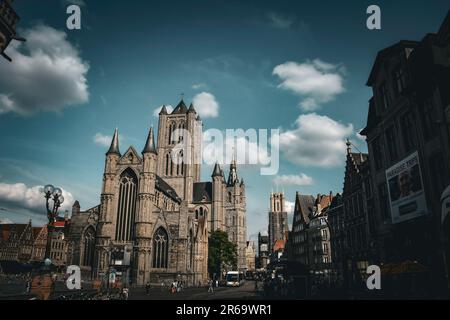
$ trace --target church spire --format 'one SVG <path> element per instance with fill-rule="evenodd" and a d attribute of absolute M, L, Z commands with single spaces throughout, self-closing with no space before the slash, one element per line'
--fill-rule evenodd
<path fill-rule="evenodd" d="M 109 150 L 108 149 L 107 155 L 112 154 L 117 154 L 120 156 L 119 146 L 118 129 L 116 128 L 114 132 L 114 133 Z"/>
<path fill-rule="evenodd" d="M 175 108 L 172 113 L 173 114 L 183 114 L 187 113 L 188 109 L 185 104 L 183 100 L 183 98 Z"/>
<path fill-rule="evenodd" d="M 148 153 L 152 153 L 157 154 L 155 146 L 154 136 L 153 125 L 150 129 L 145 146 L 142 152 L 142 154 Z"/>
<path fill-rule="evenodd" d="M 228 185 L 231 186 L 235 185 L 238 180 L 237 172 L 237 168 L 236 161 L 235 153 L 233 150 L 233 157 L 230 166 L 230 170 L 228 180 Z"/>
<path fill-rule="evenodd" d="M 196 111 L 193 105 L 193 103 L 191 103 L 188 110 L 188 113 L 196 113 Z"/>
<path fill-rule="evenodd" d="M 163 105 L 160 112 L 159 111 L 159 115 L 166 115 L 168 114 L 167 109 L 165 105 Z"/>
<path fill-rule="evenodd" d="M 219 177 L 222 176 L 222 171 L 219 164 L 217 163 L 219 162 L 216 162 L 212 175 L 213 178 L 219 176 Z"/>
<path fill-rule="evenodd" d="M 220 169 L 220 166 L 218 162 L 216 162 L 215 166 L 214 164 L 214 169 L 212 174 L 211 177 L 221 177 L 222 175 L 222 169 Z"/>

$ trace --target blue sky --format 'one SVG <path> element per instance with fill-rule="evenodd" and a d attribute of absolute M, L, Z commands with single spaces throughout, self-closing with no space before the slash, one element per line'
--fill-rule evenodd
<path fill-rule="evenodd" d="M 82 1 L 82 30 L 71 31 L 66 28 L 66 7 L 77 0 L 36 2 L 16 0 L 14 6 L 21 17 L 20 31 L 29 40 L 26 45 L 16 43 L 6 51 L 14 60 L 12 64 L 0 59 L 0 218 L 20 222 L 33 218 L 36 224 L 45 222 L 44 212 L 37 187 L 51 182 L 65 189 L 67 199 L 78 199 L 85 210 L 99 203 L 106 141 L 117 125 L 120 132 L 122 153 L 130 145 L 142 149 L 150 124 L 158 125 L 153 111 L 163 104 L 176 105 L 184 92 L 184 100 L 189 103 L 201 93 L 208 93 L 217 104 L 217 116 L 203 117 L 205 129 L 250 128 L 280 128 L 282 138 L 279 176 L 260 176 L 258 168 L 241 168 L 238 173 L 247 183 L 248 236 L 266 229 L 268 201 L 271 190 L 284 190 L 288 200 L 292 202 L 296 191 L 307 194 L 341 192 L 344 172 L 344 139 L 348 137 L 364 152 L 366 143 L 354 136 L 365 124 L 371 91 L 365 84 L 377 51 L 402 39 L 420 40 L 427 32 L 436 32 L 449 7 L 447 1 L 378 1 L 382 15 L 382 30 L 371 31 L 366 28 L 366 8 L 373 2 L 363 1 L 279 1 L 275 2 L 247 1 Z M 211 168 L 203 166 L 202 180 L 209 180 Z"/>

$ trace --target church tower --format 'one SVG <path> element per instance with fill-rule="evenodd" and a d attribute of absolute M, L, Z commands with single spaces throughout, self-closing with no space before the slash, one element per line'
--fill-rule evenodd
<path fill-rule="evenodd" d="M 269 252 L 271 253 L 274 245 L 277 240 L 285 240 L 285 235 L 288 230 L 288 225 L 287 214 L 285 204 L 285 198 L 284 193 L 271 193 L 270 200 L 269 223 Z"/>
<path fill-rule="evenodd" d="M 247 239 L 246 230 L 246 206 L 245 185 L 243 179 L 240 181 L 238 176 L 235 156 L 230 165 L 230 169 L 226 187 L 226 195 L 228 208 L 227 213 L 228 222 L 227 231 L 230 241 L 234 242 L 237 246 L 238 252 L 238 269 L 242 270 L 246 269 L 246 243 Z"/>
<path fill-rule="evenodd" d="M 182 99 L 170 115 L 164 105 L 162 108 L 159 115 L 158 142 L 157 150 L 158 156 L 157 174 L 165 180 L 177 192 L 177 196 L 191 203 L 192 197 L 193 184 L 200 180 L 201 147 L 202 135 L 202 123 L 192 103 L 188 109 Z M 183 133 L 185 129 L 186 134 Z"/>

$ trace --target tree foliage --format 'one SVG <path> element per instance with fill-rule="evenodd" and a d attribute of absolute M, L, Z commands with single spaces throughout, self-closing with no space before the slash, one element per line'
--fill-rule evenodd
<path fill-rule="evenodd" d="M 237 266 L 237 245 L 232 242 L 228 240 L 228 235 L 225 231 L 217 230 L 211 233 L 209 238 L 208 259 L 208 269 L 210 274 L 215 274 L 221 276 L 221 271 L 223 266 L 228 266 L 233 267 L 235 270 Z"/>

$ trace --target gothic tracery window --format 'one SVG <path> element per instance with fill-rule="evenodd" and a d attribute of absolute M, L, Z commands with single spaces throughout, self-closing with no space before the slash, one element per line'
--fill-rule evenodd
<path fill-rule="evenodd" d="M 115 236 L 116 240 L 127 241 L 133 240 L 134 232 L 135 214 L 136 210 L 137 188 L 137 177 L 131 169 L 126 169 L 122 174 L 120 178 L 119 187 L 119 196 L 117 217 L 116 224 L 116 234 Z"/>
<path fill-rule="evenodd" d="M 153 239 L 153 268 L 168 268 L 168 235 L 166 231 L 160 226 L 155 233 Z"/>
<path fill-rule="evenodd" d="M 84 240 L 83 261 L 83 266 L 92 266 L 93 264 L 93 260 L 95 245 L 95 231 L 93 227 L 90 227 L 85 231 L 83 239 Z"/>

